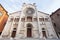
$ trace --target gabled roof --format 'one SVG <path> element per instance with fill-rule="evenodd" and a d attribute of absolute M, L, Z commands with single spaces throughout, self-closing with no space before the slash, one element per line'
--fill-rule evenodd
<path fill-rule="evenodd" d="M 10 15 L 17 13 L 22 11 L 17 11 L 9 14 Z M 46 15 L 50 15 L 49 14 L 39 11 L 37 11 Z"/>

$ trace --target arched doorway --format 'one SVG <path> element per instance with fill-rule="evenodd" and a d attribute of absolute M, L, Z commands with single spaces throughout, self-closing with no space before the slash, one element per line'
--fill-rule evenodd
<path fill-rule="evenodd" d="M 42 27 L 42 31 L 43 37 L 47 38 L 46 32 L 44 27 L 43 29 Z"/>
<path fill-rule="evenodd" d="M 32 24 L 28 23 L 27 26 L 27 37 L 32 37 Z"/>

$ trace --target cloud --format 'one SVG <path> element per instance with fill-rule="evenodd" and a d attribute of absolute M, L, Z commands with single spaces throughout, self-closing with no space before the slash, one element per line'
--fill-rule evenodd
<path fill-rule="evenodd" d="M 16 2 L 29 2 L 29 0 L 10 0 L 10 1 L 15 3 Z"/>
<path fill-rule="evenodd" d="M 55 11 L 59 8 L 60 8 L 60 0 L 53 0 L 53 3 L 48 7 L 47 8 L 46 12 L 51 14 L 51 13 Z"/>
<path fill-rule="evenodd" d="M 36 5 L 38 9 L 39 10 L 40 10 L 46 13 L 50 13 L 50 14 L 57 9 L 60 8 L 60 0 L 6 0 L 8 1 L 4 0 L 0 0 L 0 3 L 4 6 L 5 10 L 6 8 L 9 13 L 20 10 L 24 2 L 25 3 L 36 3 Z"/>

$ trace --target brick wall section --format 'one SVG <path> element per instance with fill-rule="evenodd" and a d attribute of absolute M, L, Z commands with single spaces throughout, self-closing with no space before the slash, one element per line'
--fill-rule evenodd
<path fill-rule="evenodd" d="M 60 31 L 60 8 L 58 9 L 50 15 L 52 22 L 54 26 L 54 28 L 58 36 L 60 35 L 58 35 Z"/>
<path fill-rule="evenodd" d="M 7 11 L 3 8 L 1 4 L 0 5 L 0 12 L 4 15 L 0 16 L 0 32 L 2 32 L 7 21 L 8 17 Z"/>

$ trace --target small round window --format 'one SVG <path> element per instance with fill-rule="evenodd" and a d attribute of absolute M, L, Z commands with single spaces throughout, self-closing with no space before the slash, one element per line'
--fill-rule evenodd
<path fill-rule="evenodd" d="M 28 14 L 32 14 L 36 11 L 32 8 L 27 8 L 26 13 Z"/>

